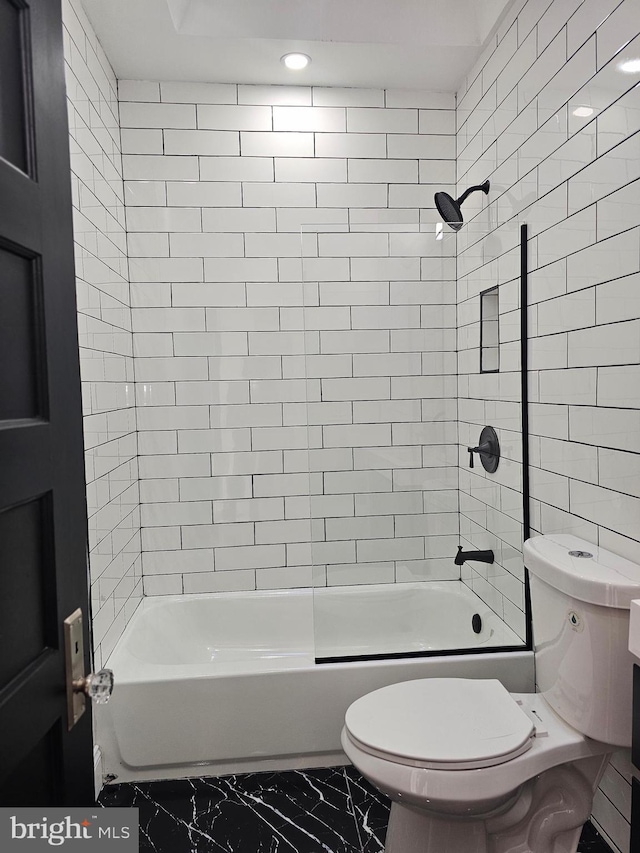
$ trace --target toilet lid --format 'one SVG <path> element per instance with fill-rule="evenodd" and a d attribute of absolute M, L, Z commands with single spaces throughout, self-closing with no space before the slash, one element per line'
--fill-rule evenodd
<path fill-rule="evenodd" d="M 354 743 L 369 753 L 400 763 L 422 767 L 442 769 L 470 769 L 499 764 L 510 760 L 530 748 L 535 728 L 532 722 L 498 680 L 448 679 L 435 678 L 409 681 L 381 688 L 358 699 L 348 708 L 345 719 L 346 730 Z"/>

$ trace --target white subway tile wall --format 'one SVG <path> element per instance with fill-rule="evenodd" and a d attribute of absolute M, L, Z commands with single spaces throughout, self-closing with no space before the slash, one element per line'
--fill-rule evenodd
<path fill-rule="evenodd" d="M 94 661 L 96 669 L 102 666 L 143 596 L 133 348 L 117 89 L 115 75 L 78 0 L 63 0 L 64 46 L 70 137 L 77 295 L 84 424 Z M 157 138 L 137 136 L 128 138 L 129 146 L 157 145 Z"/>
<path fill-rule="evenodd" d="M 640 4 L 635 0 L 600 2 L 520 0 L 511 8 L 485 53 L 458 93 L 457 126 L 458 190 L 490 178 L 490 196 L 472 196 L 464 206 L 468 224 L 458 238 L 458 335 L 461 533 L 470 546 L 495 548 L 497 567 L 471 566 L 464 578 L 514 629 L 522 631 L 522 573 L 521 458 L 517 372 L 519 368 L 518 322 L 519 224 L 526 221 L 529 229 L 530 408 L 531 506 L 533 533 L 571 532 L 633 560 L 640 561 L 640 496 L 637 485 L 640 454 L 640 304 L 637 293 L 640 268 L 640 207 L 637 202 L 640 155 L 639 73 L 625 72 L 623 63 L 640 55 Z M 617 753 L 595 798 L 593 819 L 616 850 L 629 851 L 629 763 L 627 753 Z M 500 306 L 501 373 L 479 374 L 479 292 L 498 283 Z M 476 440 L 483 423 L 491 423 L 499 432 L 504 457 L 494 478 L 485 477 L 482 469 L 469 470 L 466 443 Z"/>
<path fill-rule="evenodd" d="M 455 552 L 453 540 L 443 537 L 446 554 L 434 553 L 428 539 L 435 533 L 457 533 L 457 501 L 448 499 L 457 489 L 455 345 L 455 241 L 434 241 L 433 212 L 421 227 L 419 208 L 433 208 L 434 189 L 453 184 L 455 171 L 455 101 L 452 95 L 367 90 L 119 81 L 136 364 L 145 594 L 451 578 L 456 567 L 440 558 Z"/>

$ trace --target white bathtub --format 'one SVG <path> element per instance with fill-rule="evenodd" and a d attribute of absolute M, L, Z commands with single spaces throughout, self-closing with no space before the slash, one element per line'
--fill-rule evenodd
<path fill-rule="evenodd" d="M 452 582 L 157 597 L 144 599 L 107 662 L 115 672 L 116 686 L 111 702 L 97 712 L 98 740 L 102 747 L 105 772 L 125 781 L 317 766 L 346 763 L 338 740 L 348 704 L 369 691 L 402 680 L 431 676 L 498 677 L 510 691 L 533 691 L 533 657 L 530 651 L 489 652 L 490 647 L 519 645 L 518 639 L 463 583 Z M 476 653 L 316 664 L 315 657 L 438 651 L 474 648 Z M 484 624 L 479 635 L 471 629 L 472 614 L 479 613 Z"/>

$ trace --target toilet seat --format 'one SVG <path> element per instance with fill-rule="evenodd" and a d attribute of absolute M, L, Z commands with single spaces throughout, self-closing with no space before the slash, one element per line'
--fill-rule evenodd
<path fill-rule="evenodd" d="M 379 689 L 360 698 L 349 707 L 345 719 L 345 728 L 354 745 L 371 755 L 401 764 L 424 768 L 448 770 L 465 770 L 493 766 L 507 762 L 530 749 L 535 731 L 533 722 L 498 680 L 434 678 L 402 682 Z"/>
<path fill-rule="evenodd" d="M 522 754 L 501 763 L 481 769 L 464 769 L 454 765 L 438 764 L 431 768 L 408 763 L 391 754 L 374 754 L 374 749 L 362 747 L 344 725 L 340 742 L 348 758 L 369 781 L 390 798 L 423 810 L 428 800 L 430 809 L 449 814 L 468 815 L 490 811 L 497 803 L 512 795 L 523 783 L 553 767 L 610 753 L 613 747 L 586 737 L 571 727 L 554 712 L 541 694 L 510 694 L 514 702 L 525 711 L 529 718 L 536 721 L 537 733 L 530 739 L 531 747 Z"/>

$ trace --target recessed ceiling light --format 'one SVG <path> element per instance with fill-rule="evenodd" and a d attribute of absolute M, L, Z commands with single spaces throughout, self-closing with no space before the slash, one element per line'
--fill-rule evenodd
<path fill-rule="evenodd" d="M 585 118 L 590 116 L 594 114 L 594 109 L 590 107 L 586 106 L 579 106 L 573 111 L 573 115 L 577 117 Z"/>
<path fill-rule="evenodd" d="M 631 59 L 618 64 L 618 69 L 624 73 L 633 74 L 640 73 L 640 59 Z"/>
<path fill-rule="evenodd" d="M 310 57 L 301 53 L 290 53 L 283 56 L 281 60 L 285 65 L 288 68 L 292 70 L 303 70 L 311 61 Z"/>

